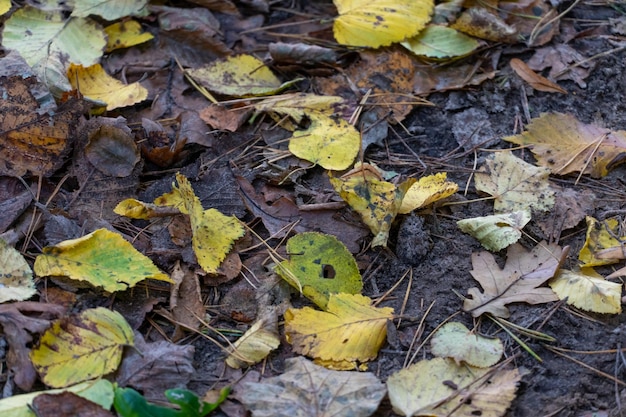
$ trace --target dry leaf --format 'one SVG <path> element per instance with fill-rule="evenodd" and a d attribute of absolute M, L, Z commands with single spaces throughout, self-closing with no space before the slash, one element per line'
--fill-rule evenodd
<path fill-rule="evenodd" d="M 561 269 L 558 274 L 548 283 L 553 291 L 558 295 L 559 299 L 567 299 L 567 304 L 572 305 L 583 310 L 599 313 L 612 314 L 620 314 L 621 310 L 622 283 L 611 282 L 605 279 L 591 268 L 581 268 L 579 272 Z"/>
<path fill-rule="evenodd" d="M 459 366 L 463 362 L 475 367 L 486 368 L 495 365 L 500 359 L 504 351 L 503 343 L 497 338 L 487 338 L 467 329 L 462 323 L 454 322 L 448 322 L 440 328 L 434 335 L 431 340 L 431 353 L 436 356 L 453 358 Z"/>
<path fill-rule="evenodd" d="M 528 65 L 518 58 L 514 58 L 510 60 L 510 65 L 517 74 L 533 88 L 536 90 L 546 92 L 567 94 L 567 91 L 557 84 L 534 72 Z"/>

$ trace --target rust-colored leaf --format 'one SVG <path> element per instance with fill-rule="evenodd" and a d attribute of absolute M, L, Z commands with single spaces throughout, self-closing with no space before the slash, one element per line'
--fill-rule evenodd
<path fill-rule="evenodd" d="M 533 88 L 536 90 L 546 92 L 567 94 L 567 91 L 555 83 L 533 71 L 528 65 L 521 60 L 516 58 L 510 60 L 510 65 L 515 72 L 519 76 Z"/>

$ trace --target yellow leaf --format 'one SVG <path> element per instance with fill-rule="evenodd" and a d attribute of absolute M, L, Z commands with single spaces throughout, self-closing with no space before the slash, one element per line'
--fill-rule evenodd
<path fill-rule="evenodd" d="M 0 16 L 1 16 L 8 12 L 11 8 L 11 0 L 0 0 Z"/>
<path fill-rule="evenodd" d="M 516 388 L 521 376 L 517 369 L 508 370 L 502 369 L 478 368 L 467 365 L 457 365 L 451 359 L 436 358 L 431 360 L 424 360 L 392 374 L 387 381 L 389 399 L 395 412 L 404 416 L 423 416 L 488 417 L 502 417 L 515 397 Z M 467 401 L 470 394 L 471 401 Z"/>
<path fill-rule="evenodd" d="M 276 310 L 270 308 L 264 316 L 258 320 L 233 344 L 234 348 L 226 360 L 227 365 L 233 368 L 237 369 L 250 366 L 257 363 L 266 358 L 269 353 L 280 345 L 280 339 L 278 334 Z"/>
<path fill-rule="evenodd" d="M 181 211 L 173 207 L 165 207 L 143 202 L 135 199 L 130 198 L 122 201 L 112 210 L 117 214 L 134 219 L 143 219 L 145 220 L 156 217 L 162 217 L 176 215 Z"/>
<path fill-rule="evenodd" d="M 488 193 L 494 197 L 494 212 L 499 213 L 534 209 L 546 211 L 553 207 L 555 203 L 555 192 L 550 186 L 548 179 L 550 173 L 549 169 L 536 167 L 513 155 L 512 151 L 502 151 L 496 153 L 493 157 L 489 158 L 481 169 L 475 176 L 476 189 Z"/>
<path fill-rule="evenodd" d="M 107 110 L 111 110 L 122 107 L 130 106 L 140 102 L 146 99 L 148 94 L 147 90 L 137 82 L 132 84 L 127 85 L 108 75 L 99 63 L 86 68 L 80 65 L 71 64 L 68 70 L 68 77 L 73 88 L 78 90 L 85 96 L 91 99 L 107 103 Z"/>
<path fill-rule="evenodd" d="M 189 69 L 185 72 L 201 85 L 212 91 L 229 96 L 242 97 L 273 95 L 292 85 L 294 81 L 288 82 L 283 84 L 262 61 L 251 55 L 239 55 L 226 58 L 197 69 Z"/>
<path fill-rule="evenodd" d="M 402 201 L 399 211 L 400 214 L 406 214 L 416 209 L 424 207 L 437 201 L 450 196 L 458 190 L 458 185 L 453 182 L 447 181 L 447 173 L 443 172 L 423 177 L 417 180 L 408 190 Z"/>
<path fill-rule="evenodd" d="M 448 357 L 454 360 L 459 366 L 463 362 L 475 367 L 484 368 L 495 365 L 500 359 L 504 351 L 502 343 L 499 338 L 488 338 L 469 331 L 462 323 L 454 322 L 448 322 L 436 332 L 431 340 L 431 353 L 436 356 L 443 357 Z"/>
<path fill-rule="evenodd" d="M 434 2 L 430 0 L 333 0 L 339 14 L 334 23 L 333 29 L 336 40 L 341 44 L 347 45 L 371 47 L 375 48 L 397 42 L 416 35 L 419 31 L 423 29 L 430 20 L 434 7 Z"/>
<path fill-rule="evenodd" d="M 87 309 L 79 314 L 53 322 L 51 327 L 42 336 L 38 345 L 31 353 L 31 358 L 35 368 L 46 385 L 57 388 L 64 387 L 99 377 L 114 371 L 118 366 L 121 360 L 124 346 L 134 346 L 134 336 L 133 331 L 121 314 L 104 308 Z"/>
<path fill-rule="evenodd" d="M 326 309 L 330 293 L 338 293 L 359 294 L 362 289 L 362 281 L 356 261 L 345 245 L 333 236 L 314 232 L 298 233 L 288 241 L 286 246 L 287 252 L 290 256 L 290 260 L 284 261 L 277 265 L 276 270 L 282 278 L 323 309 Z"/>
<path fill-rule="evenodd" d="M 356 367 L 358 362 L 365 362 L 375 358 L 386 337 L 386 329 L 387 321 L 392 318 L 393 309 L 388 307 L 382 308 L 372 307 L 370 298 L 356 294 L 340 294 L 330 294 L 326 312 L 322 312 L 309 307 L 305 307 L 301 309 L 289 309 L 285 314 L 285 331 L 288 342 L 292 344 L 295 352 L 317 359 L 336 362 L 347 361 L 352 363 L 352 370 Z"/>
<path fill-rule="evenodd" d="M 504 140 L 521 145 L 529 145 L 539 164 L 550 169 L 553 174 L 562 175 L 574 172 L 580 172 L 599 178 L 607 175 L 609 170 L 626 161 L 626 131 L 614 131 L 589 124 L 583 124 L 572 115 L 557 113 L 547 113 L 533 119 L 522 134 L 503 138 Z"/>
<path fill-rule="evenodd" d="M 173 184 L 173 191 L 156 199 L 154 204 L 176 207 L 184 214 L 189 214 L 192 231 L 192 245 L 200 266 L 208 273 L 217 273 L 220 265 L 230 251 L 234 242 L 245 234 L 245 230 L 236 217 L 232 216 L 227 216 L 215 209 L 204 210 L 199 199 L 195 194 L 187 178 L 181 174 L 176 174 L 177 185 Z"/>
<path fill-rule="evenodd" d="M 36 292 L 31 269 L 22 255 L 15 249 L 7 244 L 4 240 L 0 239 L 0 269 L 0 303 L 11 301 L 21 301 L 26 300 L 33 296 Z"/>
<path fill-rule="evenodd" d="M 391 225 L 401 207 L 402 201 L 407 191 L 415 181 L 415 179 L 409 179 L 398 186 L 383 180 L 380 170 L 375 166 L 368 164 L 363 164 L 339 178 L 330 176 L 330 181 L 333 187 L 346 202 L 362 217 L 363 221 L 370 229 L 375 236 L 372 242 L 372 247 L 381 246 L 386 246 Z"/>
<path fill-rule="evenodd" d="M 116 22 L 104 28 L 104 31 L 107 36 L 107 44 L 105 48 L 105 52 L 109 53 L 114 50 L 125 48 L 140 44 L 153 39 L 153 35 L 147 32 L 143 32 L 140 23 L 134 20 L 127 20 L 129 21 Z"/>
<path fill-rule="evenodd" d="M 480 242 L 482 246 L 491 251 L 499 251 L 518 241 L 521 237 L 523 228 L 530 220 L 532 215 L 527 211 L 517 211 L 513 212 L 461 220 L 456 223 L 462 231 L 471 235 L 476 238 Z"/>
<path fill-rule="evenodd" d="M 122 291 L 132 287 L 142 280 L 149 278 L 168 282 L 172 282 L 167 274 L 162 273 L 150 260 L 135 249 L 131 244 L 118 234 L 105 229 L 99 229 L 78 239 L 68 240 L 51 247 L 45 247 L 42 254 L 36 257 L 33 271 L 40 276 L 66 276 L 74 280 L 86 281 L 95 286 L 101 286 L 108 292 Z"/>
<path fill-rule="evenodd" d="M 617 218 L 610 218 L 603 221 L 599 221 L 590 216 L 586 217 L 587 226 L 586 239 L 582 248 L 579 253 L 578 259 L 583 263 L 581 266 L 582 268 L 612 264 L 618 262 L 620 258 L 598 258 L 596 254 L 605 249 L 620 246 L 620 240 L 616 239 L 625 237 L 620 235 L 620 225 Z"/>
<path fill-rule="evenodd" d="M 297 123 L 301 123 L 304 117 L 310 113 L 320 113 L 329 116 L 349 116 L 352 112 L 342 97 L 336 96 L 322 96 L 313 94 L 301 93 L 291 93 L 267 98 L 253 105 L 257 111 L 264 112 L 275 112 L 281 114 L 290 116 Z"/>
<path fill-rule="evenodd" d="M 558 275 L 548 283 L 557 296 L 562 300 L 567 298 L 567 303 L 583 310 L 599 313 L 612 314 L 617 314 L 621 313 L 621 304 L 622 284 L 608 281 L 591 268 L 583 268 L 578 272 L 561 269 Z"/>

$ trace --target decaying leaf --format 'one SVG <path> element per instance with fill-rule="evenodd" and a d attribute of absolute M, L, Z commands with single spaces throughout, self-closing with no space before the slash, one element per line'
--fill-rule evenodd
<path fill-rule="evenodd" d="M 568 92 L 557 84 L 538 74 L 531 69 L 528 65 L 518 58 L 514 58 L 510 60 L 510 65 L 517 75 L 529 84 L 533 88 L 539 91 L 566 94 Z"/>
<path fill-rule="evenodd" d="M 114 414 L 110 411 L 104 407 L 77 394 L 68 391 L 64 391 L 59 393 L 43 393 L 34 398 L 30 407 L 35 413 L 37 417 L 80 417 L 84 416 L 93 417 L 114 417 Z"/>
<path fill-rule="evenodd" d="M 215 209 L 204 210 L 199 199 L 195 194 L 188 179 L 181 174 L 176 174 L 177 185 L 173 184 L 173 191 L 158 198 L 153 202 L 158 205 L 178 208 L 184 214 L 188 214 L 190 219 L 193 234 L 192 245 L 200 266 L 207 272 L 215 274 L 236 240 L 244 235 L 245 230 L 235 216 L 227 216 Z"/>
<path fill-rule="evenodd" d="M 620 230 L 620 223 L 618 218 L 611 218 L 601 221 L 589 216 L 586 217 L 587 226 L 586 239 L 579 253 L 578 259 L 582 262 L 581 268 L 612 264 L 618 262 L 621 258 L 617 255 L 611 258 L 606 251 L 601 257 L 596 256 L 598 253 L 609 248 L 618 247 L 621 249 L 622 241 L 626 236 L 621 235 Z"/>
<path fill-rule="evenodd" d="M 394 43 L 416 35 L 423 28 L 430 19 L 434 6 L 434 1 L 428 0 L 333 0 L 340 16 L 335 19 L 333 29 L 336 40 L 341 44 L 347 45 L 371 47 L 376 48 Z"/>
<path fill-rule="evenodd" d="M 115 50 L 134 46 L 148 41 L 154 38 L 154 37 L 151 33 L 143 31 L 140 23 L 135 20 L 125 20 L 125 21 L 113 23 L 103 29 L 107 36 L 107 44 L 105 48 L 105 52 L 109 53 Z"/>
<path fill-rule="evenodd" d="M 298 353 L 303 354 L 323 362 L 326 367 L 338 369 L 355 369 L 358 362 L 366 362 L 375 358 L 386 337 L 386 329 L 387 321 L 391 319 L 393 314 L 393 309 L 388 307 L 380 308 L 374 307 L 368 297 L 356 294 L 339 294 L 330 294 L 326 311 L 319 311 L 309 307 L 287 310 L 285 314 L 285 330 L 287 341 L 293 345 L 293 350 Z"/>
<path fill-rule="evenodd" d="M 491 251 L 499 251 L 518 241 L 521 237 L 522 233 L 521 231 L 530 220 L 532 215 L 527 211 L 517 211 L 509 213 L 505 213 L 461 220 L 456 223 L 462 231 L 475 237 L 480 242 L 482 246 Z"/>
<path fill-rule="evenodd" d="M 541 242 L 529 252 L 518 244 L 510 245 L 507 251 L 507 260 L 503 270 L 499 267 L 493 255 L 488 252 L 472 253 L 472 262 L 473 268 L 470 272 L 476 281 L 482 285 L 483 293 L 476 286 L 467 290 L 470 297 L 465 299 L 463 309 L 476 317 L 486 313 L 490 313 L 497 317 L 509 318 L 509 311 L 505 305 L 515 302 L 525 302 L 531 304 L 545 303 L 558 300 L 558 296 L 549 288 L 539 286 L 554 276 L 570 247 L 562 248 L 555 244 Z"/>
<path fill-rule="evenodd" d="M 233 368 L 237 369 L 250 366 L 266 358 L 269 353 L 280 345 L 280 339 L 278 333 L 278 319 L 276 310 L 273 308 L 267 308 L 263 315 L 238 339 L 234 343 L 230 354 L 226 360 L 227 365 Z"/>
<path fill-rule="evenodd" d="M 290 238 L 286 246 L 290 259 L 277 264 L 276 270 L 280 276 L 321 308 L 326 309 L 329 296 L 334 293 L 360 294 L 362 287 L 361 275 L 355 259 L 347 249 L 338 239 L 331 235 L 326 235 L 314 232 L 304 232 Z"/>
<path fill-rule="evenodd" d="M 464 362 L 474 367 L 485 368 L 495 365 L 500 359 L 504 351 L 503 343 L 497 338 L 488 338 L 469 331 L 462 323 L 454 322 L 449 322 L 440 328 L 434 335 L 431 340 L 431 351 L 433 355 L 440 357 L 448 357 L 454 359 L 459 366 Z"/>
<path fill-rule="evenodd" d="M 555 44 L 536 49 L 534 54 L 527 63 L 530 68 L 536 71 L 541 71 L 547 68 L 551 68 L 547 76 L 555 81 L 568 80 L 572 80 L 581 88 L 586 88 L 587 84 L 584 80 L 587 78 L 595 66 L 595 60 L 588 60 L 586 56 L 582 54 L 567 43 L 555 43 Z"/>
<path fill-rule="evenodd" d="M 607 314 L 617 314 L 621 313 L 621 309 L 622 283 L 612 282 L 605 279 L 592 268 L 581 268 L 580 271 L 574 271 L 562 269 L 559 272 L 549 283 L 553 291 L 558 295 L 559 299 L 567 299 L 567 303 L 583 310 Z"/>
<path fill-rule="evenodd" d="M 494 212 L 499 213 L 534 209 L 542 211 L 546 211 L 555 205 L 555 192 L 550 186 L 548 179 L 551 170 L 534 166 L 513 155 L 512 151 L 502 151 L 497 153 L 492 157 L 486 160 L 485 165 L 475 175 L 476 189 L 487 193 L 494 197 Z"/>
<path fill-rule="evenodd" d="M 345 201 L 362 217 L 363 221 L 370 229 L 374 235 L 372 242 L 372 247 L 381 246 L 386 246 L 391 225 L 399 211 L 407 191 L 414 183 L 416 179 L 409 179 L 398 186 L 382 179 L 382 173 L 376 166 L 368 164 L 362 164 L 339 178 L 330 176 L 330 181 L 334 188 Z"/>
<path fill-rule="evenodd" d="M 5 240 L 0 239 L 0 264 L 2 267 L 0 270 L 0 303 L 11 301 L 21 301 L 26 300 L 33 296 L 36 292 L 31 269 L 22 255 L 14 248 L 6 244 Z"/>
<path fill-rule="evenodd" d="M 424 360 L 391 375 L 387 381 L 390 401 L 395 412 L 405 416 L 431 416 L 442 417 L 446 416 L 473 417 L 479 415 L 483 417 L 502 417 L 515 397 L 517 384 L 521 378 L 520 372 L 516 369 L 507 370 L 499 369 L 478 368 L 467 365 L 456 365 L 452 359 L 435 358 L 431 360 Z"/>
<path fill-rule="evenodd" d="M 184 337 L 182 326 L 189 329 L 198 330 L 206 313 L 206 308 L 203 301 L 198 277 L 196 273 L 186 265 L 177 260 L 171 273 L 171 278 L 174 283 L 171 290 L 170 299 L 170 310 L 176 323 L 175 332 L 171 339 L 175 342 Z"/>
<path fill-rule="evenodd" d="M 526 145 L 530 147 L 539 164 L 549 169 L 553 174 L 564 175 L 574 172 L 580 172 L 599 178 L 607 175 L 609 170 L 622 163 L 626 162 L 626 131 L 613 131 L 590 124 L 583 124 L 572 115 L 559 113 L 544 113 L 538 118 L 533 119 L 522 134 L 503 138 L 504 140 L 521 145 Z"/>
<path fill-rule="evenodd" d="M 34 365 L 42 380 L 46 385 L 58 388 L 72 385 L 102 376 L 116 369 L 121 361 L 123 348 L 134 344 L 134 338 L 133 331 L 123 317 L 119 313 L 103 308 L 87 309 L 79 314 L 70 316 L 54 322 L 51 327 L 43 334 L 37 347 L 32 351 L 31 356 Z"/>
<path fill-rule="evenodd" d="M 84 149 L 85 156 L 94 167 L 104 174 L 116 177 L 127 177 L 132 174 L 135 167 L 140 160 L 140 154 L 131 131 L 125 124 L 119 123 L 118 125 L 104 124 L 93 130 L 88 133 L 88 141 Z"/>
<path fill-rule="evenodd" d="M 336 416 L 368 417 L 374 413 L 386 392 L 385 387 L 373 373 L 334 371 L 316 365 L 302 357 L 287 359 L 285 372 L 278 376 L 263 379 L 259 382 L 243 382 L 241 390 L 236 391 L 236 396 L 255 417 L 291 417 Z"/>
<path fill-rule="evenodd" d="M 451 196 L 458 190 L 458 186 L 455 182 L 447 181 L 447 173 L 441 172 L 439 173 L 419 178 L 415 183 L 413 183 L 404 196 L 398 213 L 402 214 L 406 214 L 412 211 L 426 206 L 444 198 Z"/>
<path fill-rule="evenodd" d="M 459 31 L 475 37 L 496 42 L 515 43 L 519 41 L 517 30 L 504 22 L 497 13 L 493 13 L 485 7 L 477 6 L 473 6 L 463 12 L 450 27 Z"/>
<path fill-rule="evenodd" d="M 110 292 L 122 291 L 132 287 L 142 280 L 149 278 L 168 282 L 172 282 L 168 275 L 162 272 L 153 264 L 151 260 L 138 251 L 120 235 L 105 229 L 99 229 L 80 238 L 64 241 L 54 246 L 43 248 L 43 253 L 36 258 L 33 271 L 40 276 L 64 276 L 81 281 L 86 281 L 95 286 L 99 286 Z"/>

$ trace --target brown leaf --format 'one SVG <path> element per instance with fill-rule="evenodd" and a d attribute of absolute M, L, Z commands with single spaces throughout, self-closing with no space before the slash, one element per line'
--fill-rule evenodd
<path fill-rule="evenodd" d="M 459 31 L 470 35 L 479 38 L 496 42 L 514 43 L 518 42 L 518 32 L 515 28 L 508 25 L 498 16 L 485 8 L 479 7 L 471 7 L 463 12 L 450 27 Z"/>
<path fill-rule="evenodd" d="M 33 399 L 31 407 L 37 417 L 113 417 L 112 413 L 101 406 L 71 392 L 67 391 L 56 394 L 40 394 Z"/>
<path fill-rule="evenodd" d="M 573 80 L 580 88 L 586 88 L 587 84 L 584 80 L 595 66 L 594 60 L 589 60 L 569 45 L 563 44 L 544 47 L 536 50 L 535 53 L 527 63 L 530 68 L 536 71 L 540 71 L 550 67 L 548 77 L 556 81 L 567 80 Z"/>
<path fill-rule="evenodd" d="M 0 233 L 5 232 L 30 204 L 34 194 L 30 191 L 16 178 L 4 177 L 0 177 L 0 196 L 3 196 L 0 200 Z"/>
<path fill-rule="evenodd" d="M 30 90 L 36 85 L 36 78 L 30 78 L 24 79 L 20 76 L 8 77 L 0 77 L 0 95 L 7 98 L 0 100 L 0 174 L 12 176 L 23 176 L 28 173 L 35 175 L 49 176 L 57 170 L 64 162 L 64 158 L 70 151 L 78 121 L 82 114 L 83 106 L 78 104 L 76 100 L 69 101 L 52 113 L 40 113 L 37 102 Z"/>
<path fill-rule="evenodd" d="M 525 63 L 519 59 L 513 58 L 510 62 L 512 69 L 525 81 L 533 88 L 539 91 L 557 93 L 567 94 L 567 91 L 559 86 L 559 85 L 536 73 Z"/>
<path fill-rule="evenodd" d="M 131 174 L 135 166 L 140 161 L 139 150 L 135 143 L 130 130 L 127 126 L 120 124 L 116 126 L 104 124 L 99 127 L 89 132 L 89 137 L 87 145 L 85 147 L 85 155 L 91 164 L 104 174 L 117 177 L 125 177 Z"/>
<path fill-rule="evenodd" d="M 170 309 L 175 320 L 185 326 L 191 329 L 199 329 L 201 324 L 199 320 L 204 318 L 206 311 L 201 295 L 201 291 L 197 275 L 185 265 L 177 262 L 170 276 L 175 282 L 172 288 L 170 298 Z M 183 330 L 177 323 L 174 335 L 171 340 L 176 341 L 183 337 Z"/>
<path fill-rule="evenodd" d="M 560 265 L 568 253 L 569 247 L 562 248 L 554 244 L 548 244 L 544 241 L 539 243 L 530 253 L 519 244 L 510 245 L 507 251 L 507 261 L 503 270 L 499 267 L 493 255 L 485 251 L 472 254 L 472 262 L 473 268 L 470 272 L 474 278 L 482 285 L 483 293 L 476 286 L 467 290 L 470 297 L 465 299 L 463 309 L 476 317 L 488 312 L 498 317 L 508 318 L 510 314 L 505 305 L 515 302 L 525 302 L 531 304 L 545 303 L 558 300 L 557 296 L 550 288 L 540 287 L 543 283 L 554 276 Z"/>

